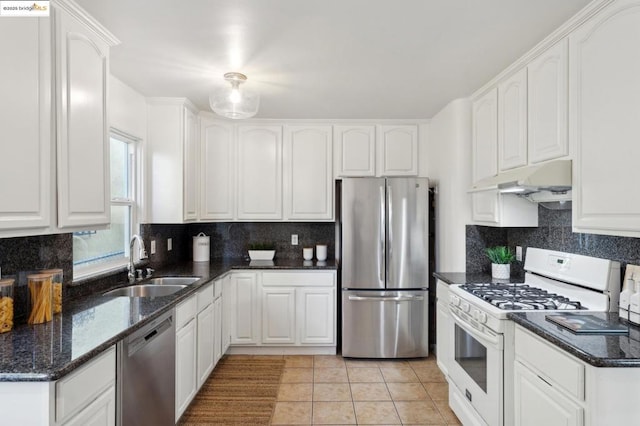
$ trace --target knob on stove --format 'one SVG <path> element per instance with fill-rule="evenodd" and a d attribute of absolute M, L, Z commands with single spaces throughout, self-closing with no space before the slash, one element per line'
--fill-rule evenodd
<path fill-rule="evenodd" d="M 469 312 L 470 308 L 470 307 L 469 303 L 465 302 L 462 302 L 461 305 L 461 309 L 465 312 Z"/>
<path fill-rule="evenodd" d="M 460 298 L 457 296 L 453 295 L 450 300 L 451 304 L 455 306 L 458 306 L 460 303 Z"/>
<path fill-rule="evenodd" d="M 481 323 L 486 323 L 488 318 L 487 319 L 487 314 L 483 312 L 479 312 L 478 315 L 477 320 Z"/>

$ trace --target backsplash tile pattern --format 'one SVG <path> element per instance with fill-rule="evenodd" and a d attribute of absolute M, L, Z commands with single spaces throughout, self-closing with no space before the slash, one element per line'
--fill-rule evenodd
<path fill-rule="evenodd" d="M 149 258 L 149 264 L 152 268 L 184 261 L 191 259 L 191 242 L 187 232 L 187 225 L 183 224 L 141 224 L 140 229 L 140 234 L 144 241 Z M 151 240 L 156 240 L 156 253 L 151 255 Z M 168 251 L 167 239 L 172 238 L 172 250 Z"/>
<path fill-rule="evenodd" d="M 533 247 L 549 249 L 614 260 L 621 263 L 624 271 L 625 264 L 640 264 L 640 238 L 635 238 L 577 233 L 572 233 L 571 216 L 571 210 L 550 210 L 539 205 L 539 226 L 535 228 L 499 228 L 471 225 L 466 226 L 467 272 L 490 272 L 490 262 L 482 252 L 482 248 L 493 245 L 507 245 L 513 248 L 517 245 L 522 246 L 526 253 L 526 247 Z M 512 265 L 513 274 L 521 274 L 523 265 L 517 262 Z"/>
<path fill-rule="evenodd" d="M 192 237 L 202 232 L 211 237 L 211 259 L 234 258 L 243 258 L 248 256 L 247 249 L 250 243 L 274 243 L 276 247 L 276 258 L 283 259 L 302 259 L 302 247 L 313 247 L 317 244 L 327 244 L 328 259 L 333 259 L 335 255 L 335 223 L 329 222 L 283 222 L 275 223 L 253 222 L 244 222 L 228 223 L 196 223 L 188 225 L 188 246 L 191 251 Z M 291 234 L 297 234 L 300 243 L 296 246 L 291 245 Z"/>

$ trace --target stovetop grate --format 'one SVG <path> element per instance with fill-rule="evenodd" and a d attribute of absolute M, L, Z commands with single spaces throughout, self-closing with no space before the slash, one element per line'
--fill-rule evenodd
<path fill-rule="evenodd" d="M 460 286 L 460 288 L 501 309 L 508 310 L 574 310 L 585 309 L 579 301 L 572 300 L 559 294 L 549 292 L 546 290 L 531 286 L 525 283 L 479 283 L 477 284 L 467 284 Z"/>

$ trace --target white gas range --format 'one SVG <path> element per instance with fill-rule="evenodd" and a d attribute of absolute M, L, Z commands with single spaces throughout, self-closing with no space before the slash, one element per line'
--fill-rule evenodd
<path fill-rule="evenodd" d="M 450 285 L 449 308 L 452 320 L 448 331 L 451 344 L 449 367 L 449 400 L 450 406 L 465 426 L 473 425 L 508 426 L 513 424 L 513 395 L 514 323 L 506 318 L 508 313 L 534 309 L 561 310 L 617 311 L 620 286 L 620 263 L 609 260 L 535 248 L 527 248 L 524 283 L 512 283 L 502 280 L 486 283 Z"/>

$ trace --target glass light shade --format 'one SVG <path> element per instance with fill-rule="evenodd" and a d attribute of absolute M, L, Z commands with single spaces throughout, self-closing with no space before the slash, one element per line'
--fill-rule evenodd
<path fill-rule="evenodd" d="M 246 77 L 237 73 L 229 73 L 225 75 L 225 79 L 229 82 L 229 86 L 224 87 L 214 91 L 209 98 L 211 108 L 216 114 L 233 119 L 245 119 L 253 116 L 258 112 L 260 98 L 259 94 L 246 89 L 242 85 Z M 241 76 L 239 79 L 237 75 Z"/>

